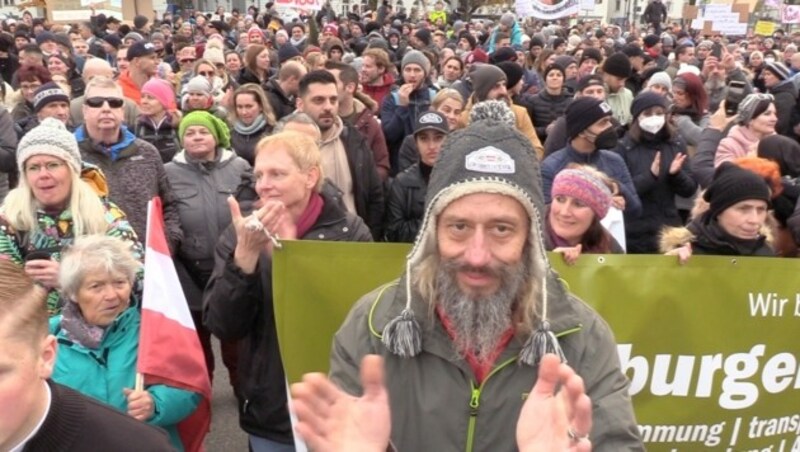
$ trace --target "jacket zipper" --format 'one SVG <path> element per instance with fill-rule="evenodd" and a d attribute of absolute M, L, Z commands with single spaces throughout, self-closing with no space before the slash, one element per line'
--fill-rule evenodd
<path fill-rule="evenodd" d="M 471 391 L 471 395 L 469 403 L 470 411 L 466 448 L 466 452 L 473 452 L 474 443 L 474 434 L 480 403 L 480 398 L 485 385 L 492 376 L 510 364 L 517 361 L 517 357 L 513 357 L 502 363 L 491 371 L 486 377 L 479 387 L 475 388 L 475 382 L 470 379 Z M 582 329 L 582 325 L 581 324 L 571 329 L 566 330 L 556 334 L 559 338 L 576 332 Z"/>

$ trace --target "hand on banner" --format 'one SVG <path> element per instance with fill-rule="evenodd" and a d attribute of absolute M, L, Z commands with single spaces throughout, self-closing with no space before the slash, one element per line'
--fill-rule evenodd
<path fill-rule="evenodd" d="M 626 201 L 624 197 L 621 195 L 616 195 L 612 197 L 612 205 L 615 207 L 620 210 L 624 210 L 626 205 Z"/>
<path fill-rule="evenodd" d="M 565 262 L 569 265 L 574 265 L 577 261 L 581 254 L 582 249 L 582 245 L 579 244 L 573 247 L 559 247 L 554 249 L 553 252 L 560 253 L 562 254 Z"/>
<path fill-rule="evenodd" d="M 383 452 L 388 448 L 390 433 L 390 415 L 388 395 L 384 383 L 383 358 L 373 355 L 367 355 L 362 360 L 360 373 L 364 395 L 357 398 L 343 392 L 323 374 L 316 373 L 304 375 L 302 382 L 292 385 L 291 390 L 295 413 L 298 419 L 296 427 L 298 433 L 312 450 L 333 451 Z"/>
<path fill-rule="evenodd" d="M 153 398 L 147 390 L 137 391 L 124 387 L 123 392 L 127 399 L 128 403 L 128 414 L 132 417 L 140 421 L 146 421 L 154 415 L 155 409 Z"/>
<path fill-rule="evenodd" d="M 37 259 L 25 262 L 24 269 L 26 274 L 37 283 L 48 289 L 57 289 L 61 286 L 58 281 L 60 265 L 57 261 L 49 259 Z"/>
<path fill-rule="evenodd" d="M 592 426 L 592 408 L 590 398 L 586 395 L 583 380 L 567 364 L 561 363 L 558 357 L 552 354 L 544 355 L 539 365 L 538 379 L 523 406 L 518 420 L 516 434 L 517 444 L 521 452 L 543 452 L 556 451 L 587 452 L 591 451 L 591 443 L 588 437 Z"/>
<path fill-rule="evenodd" d="M 690 242 L 680 247 L 668 251 L 665 255 L 672 256 L 678 256 L 679 264 L 682 265 L 686 264 L 692 255 L 692 247 Z"/>

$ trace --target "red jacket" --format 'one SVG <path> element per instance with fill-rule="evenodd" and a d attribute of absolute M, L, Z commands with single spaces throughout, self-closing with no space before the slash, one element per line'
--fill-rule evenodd
<path fill-rule="evenodd" d="M 390 162 L 388 149 L 382 128 L 374 116 L 370 108 L 357 99 L 354 99 L 356 113 L 356 117 L 353 124 L 357 131 L 364 137 L 372 152 L 376 167 L 381 180 L 385 182 L 388 178 L 390 173 Z"/>
<path fill-rule="evenodd" d="M 123 92 L 123 96 L 130 99 L 139 105 L 141 100 L 141 90 L 139 86 L 134 82 L 127 71 L 121 74 L 120 74 L 117 80 L 118 83 L 121 87 Z"/>
<path fill-rule="evenodd" d="M 390 93 L 396 80 L 393 75 L 389 73 L 385 73 L 381 85 L 374 85 L 362 84 L 362 91 L 374 100 L 378 106 L 382 105 L 383 98 Z"/>

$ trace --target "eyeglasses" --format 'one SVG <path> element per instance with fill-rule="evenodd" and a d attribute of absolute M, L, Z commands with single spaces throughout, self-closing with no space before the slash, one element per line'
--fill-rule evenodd
<path fill-rule="evenodd" d="M 91 97 L 85 99 L 85 103 L 88 107 L 93 108 L 100 108 L 107 102 L 110 108 L 116 109 L 121 108 L 124 104 L 124 100 L 120 98 L 112 97 Z"/>
<path fill-rule="evenodd" d="M 199 75 L 205 77 L 211 77 L 215 75 L 215 73 L 211 71 L 202 71 L 198 72 Z"/>
<path fill-rule="evenodd" d="M 36 84 L 20 84 L 20 89 L 23 91 L 34 91 L 37 89 L 41 86 L 43 86 L 39 83 L 34 83 Z"/>
<path fill-rule="evenodd" d="M 52 161 L 42 164 L 34 164 L 26 167 L 25 170 L 26 173 L 34 174 L 38 174 L 43 170 L 50 174 L 55 172 L 65 166 L 66 164 L 62 162 Z"/>

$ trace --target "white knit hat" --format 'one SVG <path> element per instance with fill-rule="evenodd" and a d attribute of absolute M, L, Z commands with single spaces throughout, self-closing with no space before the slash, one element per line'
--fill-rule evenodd
<path fill-rule="evenodd" d="M 75 173 L 80 174 L 82 166 L 82 161 L 77 142 L 73 134 L 69 132 L 60 120 L 53 118 L 46 118 L 37 126 L 25 134 L 17 148 L 17 163 L 20 174 L 24 173 L 24 165 L 26 160 L 35 155 L 49 155 L 63 160 Z"/>

